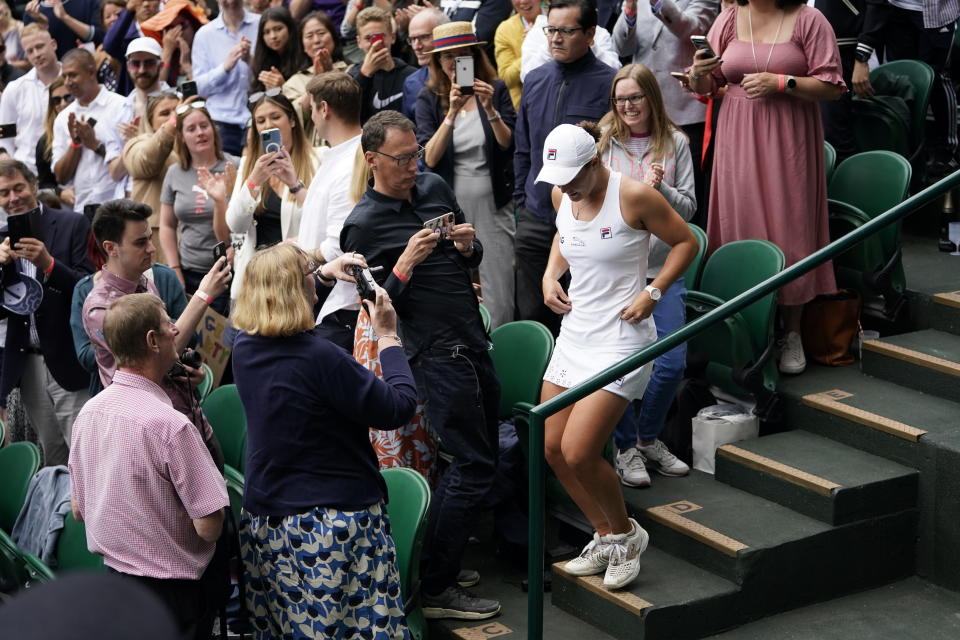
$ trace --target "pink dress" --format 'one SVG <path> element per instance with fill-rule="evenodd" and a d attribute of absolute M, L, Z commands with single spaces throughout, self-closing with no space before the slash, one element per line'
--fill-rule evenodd
<path fill-rule="evenodd" d="M 727 87 L 718 119 L 708 217 L 708 242 L 713 249 L 731 241 L 754 238 L 769 240 L 782 249 L 788 266 L 829 243 L 828 217 L 822 128 L 819 104 L 778 92 L 758 99 L 749 99 L 739 84 L 744 75 L 763 71 L 772 45 L 774 49 L 766 72 L 814 78 L 844 87 L 838 48 L 833 30 L 820 11 L 804 5 L 799 9 L 791 39 L 774 45 L 756 43 L 756 64 L 749 41 L 737 40 L 736 17 L 742 6 L 723 11 L 708 34 L 709 41 L 723 62 L 715 78 Z M 819 295 L 837 290 L 831 262 L 786 285 L 779 293 L 779 304 L 800 305 Z"/>

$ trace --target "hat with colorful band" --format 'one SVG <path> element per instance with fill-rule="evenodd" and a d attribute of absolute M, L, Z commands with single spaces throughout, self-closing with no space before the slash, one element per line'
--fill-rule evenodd
<path fill-rule="evenodd" d="M 443 24 L 435 27 L 433 31 L 434 47 L 432 53 L 437 53 L 446 50 L 462 47 L 481 45 L 486 45 L 488 42 L 478 40 L 471 23 L 466 21 L 460 21 Z"/>

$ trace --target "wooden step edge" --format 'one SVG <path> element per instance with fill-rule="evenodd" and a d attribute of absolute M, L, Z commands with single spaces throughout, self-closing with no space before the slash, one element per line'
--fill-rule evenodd
<path fill-rule="evenodd" d="M 461 640 L 486 640 L 490 638 L 504 636 L 512 636 L 515 630 L 508 627 L 500 621 L 492 620 L 488 620 L 478 625 L 452 629 L 450 633 L 452 636 Z"/>
<path fill-rule="evenodd" d="M 845 398 L 853 395 L 840 390 L 833 390 L 824 392 L 806 395 L 801 398 L 803 404 L 825 412 L 908 441 L 917 442 L 927 431 L 906 424 L 865 410 L 842 403 L 837 398 Z"/>
<path fill-rule="evenodd" d="M 563 569 L 565 562 L 556 562 L 550 567 L 555 575 L 595 594 L 611 602 L 637 616 L 642 616 L 645 610 L 652 608 L 654 604 L 628 591 L 620 590 L 609 590 L 603 586 L 603 575 L 583 576 L 576 576 L 569 574 Z"/>
<path fill-rule="evenodd" d="M 713 548 L 730 557 L 736 558 L 739 551 L 750 548 L 746 544 L 725 535 L 702 524 L 684 517 L 681 513 L 699 509 L 700 507 L 684 501 L 680 503 L 676 503 L 649 508 L 645 511 L 654 521 Z"/>
<path fill-rule="evenodd" d="M 960 308 L 960 291 L 955 291 L 951 292 L 933 294 L 932 299 L 935 303 L 956 308 Z"/>
<path fill-rule="evenodd" d="M 825 497 L 831 497 L 842 485 L 780 462 L 733 445 L 728 444 L 718 448 L 717 455 L 727 458 L 752 469 L 774 476 L 791 483 L 805 488 Z"/>
<path fill-rule="evenodd" d="M 960 363 L 949 360 L 904 347 L 879 340 L 868 340 L 863 342 L 863 349 L 870 351 L 905 362 L 950 375 L 960 377 Z"/>

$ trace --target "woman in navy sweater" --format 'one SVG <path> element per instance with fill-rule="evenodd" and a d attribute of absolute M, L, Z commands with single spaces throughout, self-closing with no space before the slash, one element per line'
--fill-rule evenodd
<path fill-rule="evenodd" d="M 353 260 L 350 253 L 318 268 L 303 251 L 286 242 L 257 253 L 248 264 L 231 321 L 240 332 L 233 347 L 233 373 L 247 417 L 247 450 L 244 504 L 240 536 L 248 585 L 247 606 L 252 615 L 256 638 L 336 638 L 359 631 L 366 637 L 385 638 L 407 637 L 393 542 L 385 509 L 386 490 L 368 434 L 369 426 L 397 428 L 409 422 L 417 402 L 416 387 L 396 331 L 396 316 L 386 292 L 378 288 L 376 305 L 367 304 L 377 336 L 383 380 L 357 363 L 348 353 L 314 332 L 314 305 L 318 302 L 317 288 L 338 278 L 349 280 L 342 267 Z"/>

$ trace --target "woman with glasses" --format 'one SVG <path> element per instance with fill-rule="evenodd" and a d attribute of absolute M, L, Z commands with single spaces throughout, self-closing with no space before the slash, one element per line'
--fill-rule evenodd
<path fill-rule="evenodd" d="M 177 127 L 176 109 L 180 102 L 177 94 L 166 90 L 147 99 L 146 116 L 140 120 L 139 133 L 125 143 L 123 161 L 131 179 L 131 199 L 149 205 L 153 212 L 149 222 L 153 230 L 156 250 L 154 262 L 167 263 L 159 237 L 161 203 L 160 198 L 164 179 L 170 166 L 178 160 L 173 150 Z"/>
<path fill-rule="evenodd" d="M 160 241 L 169 266 L 173 268 L 188 294 L 193 294 L 214 263 L 213 248 L 220 240 L 229 243 L 230 238 L 225 219 L 227 195 L 236 175 L 236 158 L 223 152 L 219 133 L 202 99 L 194 99 L 175 108 L 176 123 L 173 149 L 178 160 L 168 167 L 161 189 L 160 202 Z M 229 296 L 226 291 L 210 304 L 218 312 L 226 316 L 229 310 Z"/>
<path fill-rule="evenodd" d="M 513 132 L 516 116 L 507 86 L 497 76 L 473 30 L 470 22 L 453 22 L 437 26 L 433 31 L 434 41 L 429 78 L 417 101 L 416 115 L 418 140 L 425 148 L 424 162 L 427 168 L 441 176 L 452 188 L 468 222 L 472 223 L 486 251 L 479 269 L 484 303 L 490 311 L 492 328 L 514 320 L 514 242 L 515 226 L 512 197 L 513 189 Z M 456 59 L 463 56 L 472 58 L 475 78 L 469 93 L 464 93 L 456 83 Z"/>
<path fill-rule="evenodd" d="M 65 86 L 62 76 L 55 79 L 48 87 L 48 106 L 44 120 L 44 132 L 38 141 L 36 149 L 36 159 L 38 183 L 39 189 L 55 190 L 63 205 L 72 209 L 75 203 L 74 186 L 69 186 L 61 189 L 57 181 L 51 165 L 52 159 L 53 127 L 57 115 L 73 101 L 73 97 Z"/>
<path fill-rule="evenodd" d="M 305 185 L 310 183 L 320 163 L 319 156 L 307 139 L 293 106 L 277 87 L 251 96 L 252 124 L 240 166 L 240 179 L 235 185 L 226 214 L 226 221 L 231 233 L 242 237 L 235 261 L 235 276 L 230 295 L 236 300 L 245 267 L 256 251 L 298 235 L 302 208 L 307 192 Z M 279 150 L 265 150 L 263 142 L 263 132 L 278 129 L 281 143 Z"/>
<path fill-rule="evenodd" d="M 385 291 L 378 287 L 376 303 L 368 305 L 376 330 L 384 376 L 382 380 L 353 360 L 351 355 L 316 333 L 313 308 L 330 287 L 317 283 L 352 279 L 343 272 L 346 264 L 365 264 L 357 254 L 346 254 L 318 268 L 303 251 L 287 242 L 259 252 L 249 263 L 231 321 L 239 333 L 233 345 L 233 373 L 247 420 L 246 479 L 240 533 L 247 588 L 246 599 L 256 639 L 291 638 L 375 638 L 384 640 L 409 637 L 405 624 L 396 553 L 385 508 L 386 488 L 367 434 L 370 427 L 395 428 L 409 420 L 418 399 L 415 384 L 397 333 L 396 315 Z"/>
<path fill-rule="evenodd" d="M 600 122 L 602 133 L 598 146 L 605 167 L 645 183 L 660 192 L 672 208 L 685 220 L 690 221 L 697 209 L 693 163 L 686 135 L 668 117 L 657 76 L 645 65 L 631 64 L 618 70 L 611 87 L 611 109 Z M 665 424 L 667 414 L 684 374 L 686 359 L 685 345 L 681 345 L 655 360 L 651 379 L 643 394 L 643 402 L 635 401 L 618 424 L 614 437 L 619 450 L 615 466 L 622 482 L 629 486 L 649 486 L 648 466 L 667 476 L 682 476 L 689 472 L 688 466 L 674 456 L 658 438 Z M 682 276 L 663 292 L 653 311 L 658 338 L 670 333 L 685 323 L 684 297 L 685 284 Z M 650 239 L 645 284 L 651 284 L 662 268 L 670 248 L 655 236 Z"/>
<path fill-rule="evenodd" d="M 305 65 L 297 25 L 287 8 L 281 6 L 268 8 L 260 17 L 257 40 L 254 51 L 253 61 L 251 65 L 251 91 L 255 92 L 282 87 L 286 80 L 291 77 Z"/>

